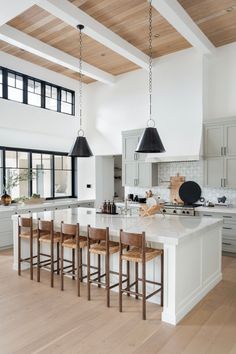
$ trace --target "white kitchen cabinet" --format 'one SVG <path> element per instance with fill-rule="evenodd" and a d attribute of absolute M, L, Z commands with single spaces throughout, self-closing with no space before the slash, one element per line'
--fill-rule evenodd
<path fill-rule="evenodd" d="M 139 129 L 137 130 L 131 130 L 122 132 L 122 157 L 124 161 L 128 161 L 132 162 L 137 161 L 145 161 L 147 154 L 139 153 L 135 152 L 138 145 L 140 139 L 142 135 L 144 130 L 143 129 Z"/>
<path fill-rule="evenodd" d="M 139 141 L 143 133 L 143 129 L 137 130 L 126 131 L 122 133 L 122 185 L 125 186 L 150 187 L 158 185 L 158 167 L 157 163 L 153 163 L 145 162 L 146 154 L 135 153 Z"/>
<path fill-rule="evenodd" d="M 158 184 L 158 165 L 156 164 L 149 163 L 143 162 L 139 162 L 138 165 L 138 186 L 142 187 L 157 186 Z"/>
<path fill-rule="evenodd" d="M 236 188 L 236 156 L 234 157 L 225 157 L 224 162 L 225 177 L 224 182 L 224 187 L 232 188 Z"/>
<path fill-rule="evenodd" d="M 204 148 L 205 156 L 208 157 L 217 157 L 222 156 L 222 149 L 224 146 L 224 127 L 221 125 L 211 125 L 205 127 L 205 144 Z"/>
<path fill-rule="evenodd" d="M 236 156 L 236 122 L 235 124 L 231 123 L 232 124 L 227 124 L 224 128 L 224 141 L 225 155 L 228 156 Z"/>
<path fill-rule="evenodd" d="M 218 211 L 217 212 L 209 210 L 211 208 L 204 208 L 207 209 L 206 211 L 202 211 L 197 208 L 196 211 L 196 216 L 209 217 L 214 218 L 222 218 L 223 220 L 222 235 L 222 250 L 226 252 L 235 253 L 236 253 L 236 212 L 232 214 L 233 213 L 228 213 L 226 208 L 225 207 L 226 210 Z"/>
<path fill-rule="evenodd" d="M 219 123 L 211 123 L 205 124 L 204 137 L 205 135 L 204 143 L 205 165 L 205 185 L 211 187 L 221 187 L 236 188 L 236 127 L 236 119 L 231 119 L 229 120 L 224 120 Z"/>
<path fill-rule="evenodd" d="M 123 163 L 122 174 L 122 179 L 123 185 L 130 186 L 137 186 L 138 184 L 138 164 L 134 162 L 125 162 Z"/>
<path fill-rule="evenodd" d="M 224 161 L 223 157 L 215 157 L 211 158 L 207 158 L 205 162 L 205 184 L 206 186 L 215 187 L 222 187 L 224 182 Z"/>

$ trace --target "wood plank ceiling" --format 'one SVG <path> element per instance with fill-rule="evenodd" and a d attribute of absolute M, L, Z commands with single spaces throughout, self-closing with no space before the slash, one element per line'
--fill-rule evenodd
<path fill-rule="evenodd" d="M 120 36 L 148 55 L 148 4 L 147 0 L 70 0 L 72 3 Z M 215 46 L 219 46 L 236 41 L 236 0 L 178 0 L 180 3 Z M 78 36 L 78 31 L 35 5 L 7 24 L 73 56 L 78 58 L 79 49 Z M 84 36 L 83 60 L 88 63 L 112 74 L 117 75 L 138 69 L 136 65 L 99 43 L 85 35 Z M 153 9 L 153 56 L 155 58 L 190 47 L 190 45 L 157 11 Z M 11 54 L 73 78 L 78 78 L 78 74 L 70 70 L 50 62 L 6 43 L 0 41 L 0 50 Z M 86 76 L 83 80 L 87 83 L 94 81 Z"/>

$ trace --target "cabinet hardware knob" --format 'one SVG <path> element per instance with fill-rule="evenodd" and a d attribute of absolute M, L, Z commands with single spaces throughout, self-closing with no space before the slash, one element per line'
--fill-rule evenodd
<path fill-rule="evenodd" d="M 212 217 L 212 215 L 208 214 L 203 214 L 203 216 L 210 217 Z"/>

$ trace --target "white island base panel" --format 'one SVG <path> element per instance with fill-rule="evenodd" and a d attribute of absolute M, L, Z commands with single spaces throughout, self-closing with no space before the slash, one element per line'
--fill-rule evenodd
<path fill-rule="evenodd" d="M 110 230 L 110 238 L 115 241 L 119 241 L 119 231 L 121 228 L 129 232 L 146 232 L 146 239 L 148 246 L 164 249 L 164 304 L 162 314 L 162 321 L 175 325 L 211 290 L 222 280 L 221 265 L 221 233 L 222 221 L 218 219 L 213 219 L 193 217 L 164 216 L 160 215 L 144 218 L 137 216 L 112 216 L 96 214 L 95 209 L 77 208 L 79 209 L 65 210 L 50 212 L 33 213 L 32 215 L 35 221 L 39 217 L 46 220 L 54 220 L 55 228 L 59 230 L 60 224 L 62 220 L 66 223 L 74 223 L 79 222 L 81 231 L 85 233 L 88 224 L 95 227 L 104 227 L 108 226 Z M 146 270 L 147 280 L 160 281 L 160 256 L 154 260 L 147 263 Z M 17 226 L 17 216 L 13 216 L 14 242 L 14 260 L 13 269 L 17 270 L 18 249 Z M 118 254 L 110 256 L 110 264 L 111 270 L 118 271 Z M 22 257 L 29 257 L 29 245 L 27 240 L 22 240 Z M 158 294 L 147 300 L 155 303 L 160 304 L 160 296 Z M 147 293 L 154 291 L 154 286 L 148 283 L 147 288 Z M 43 244 L 43 252 L 49 253 L 49 245 Z M 71 259 L 71 251 L 66 249 L 65 258 Z M 93 256 L 91 264 L 97 265 L 97 258 Z M 133 266 L 131 262 L 131 280 L 134 273 Z M 86 252 L 83 252 L 83 261 L 86 262 Z M 36 255 L 36 241 L 34 241 L 34 251 Z M 22 265 L 22 269 L 26 269 L 29 264 Z M 125 262 L 123 262 L 123 273 L 125 273 Z M 104 262 L 102 262 L 102 267 L 104 271 Z M 117 278 L 110 280 L 117 282 Z M 113 290 L 118 292 L 118 287 Z"/>

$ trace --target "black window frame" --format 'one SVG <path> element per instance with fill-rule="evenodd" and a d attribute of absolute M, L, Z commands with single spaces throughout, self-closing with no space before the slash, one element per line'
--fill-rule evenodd
<path fill-rule="evenodd" d="M 75 91 L 66 88 L 37 78 L 32 76 L 21 73 L 5 67 L 0 66 L 0 70 L 2 71 L 2 96 L 0 99 L 8 99 L 15 102 L 29 105 L 33 107 L 41 108 L 49 110 L 49 111 L 61 113 L 70 116 L 75 116 Z M 15 101 L 8 98 L 8 75 L 9 73 L 13 74 L 17 76 L 21 76 L 23 79 L 23 102 Z M 28 80 L 36 81 L 41 83 L 41 106 L 34 105 L 28 104 Z M 51 110 L 50 108 L 46 108 L 45 101 L 46 103 L 46 85 L 57 88 L 57 110 Z M 72 98 L 71 109 L 71 113 L 61 112 L 61 106 L 62 102 L 61 98 L 62 96 L 60 92 L 65 91 L 72 94 Z"/>
<path fill-rule="evenodd" d="M 52 197 L 48 197 L 44 199 L 48 200 L 53 200 L 69 198 L 75 198 L 77 197 L 75 189 L 75 180 L 76 162 L 74 157 L 70 157 L 71 159 L 71 195 L 65 196 L 55 197 L 55 172 L 56 170 L 54 160 L 55 162 L 55 156 L 67 156 L 68 158 L 68 153 L 64 152 L 53 151 L 43 150 L 32 149 L 22 148 L 9 147 L 5 146 L 0 146 L 0 151 L 2 151 L 2 181 L 0 181 L 4 187 L 5 185 L 6 169 L 7 171 L 8 167 L 6 167 L 6 151 L 10 151 L 23 152 L 29 153 L 29 163 L 28 168 L 32 170 L 33 170 L 32 161 L 32 154 L 36 153 L 37 154 L 47 154 L 52 156 L 51 177 L 51 189 Z M 33 181 L 29 179 L 29 192 L 30 196 L 32 195 L 33 187 Z"/>

